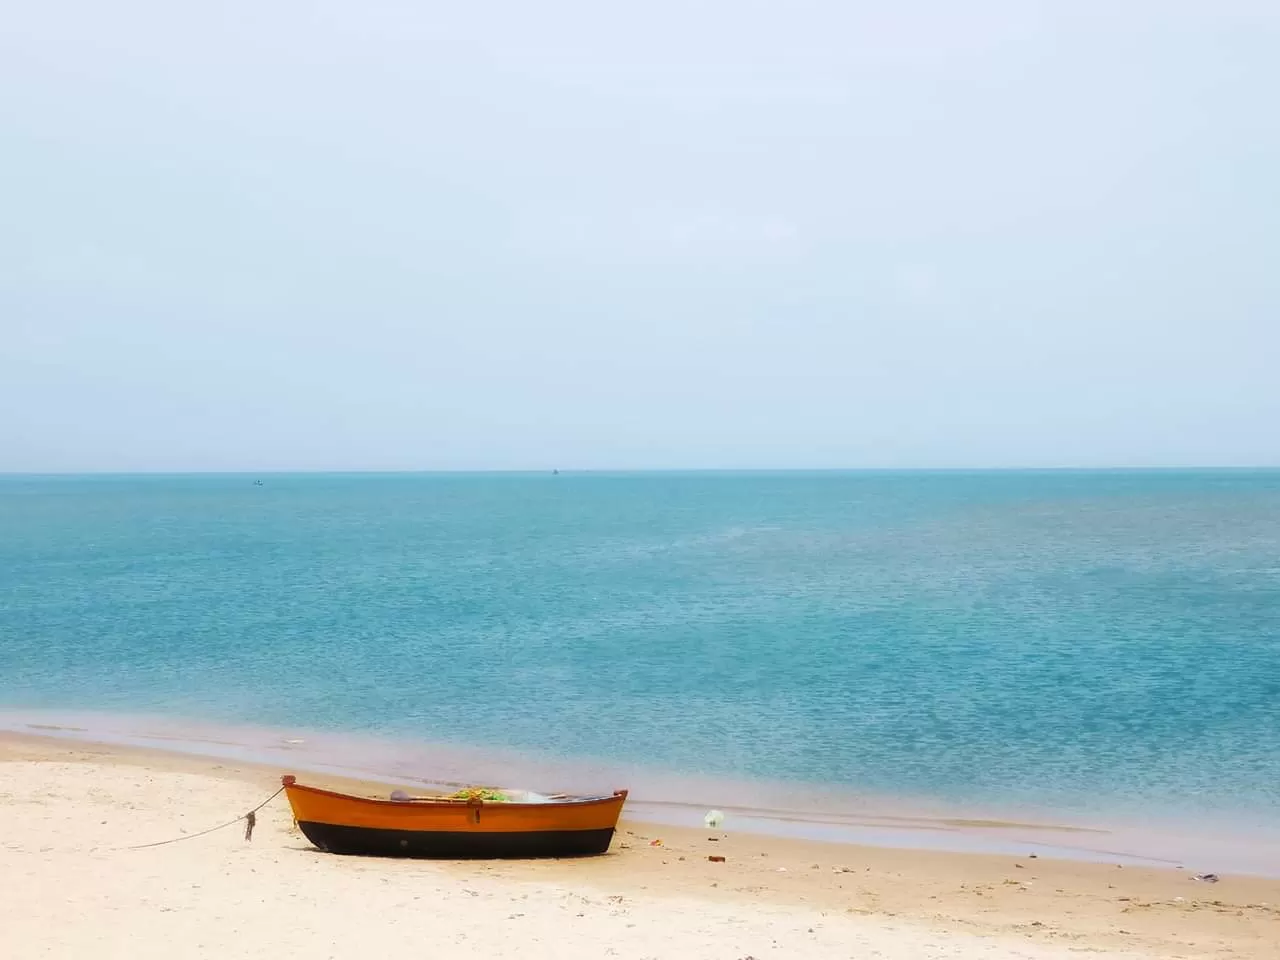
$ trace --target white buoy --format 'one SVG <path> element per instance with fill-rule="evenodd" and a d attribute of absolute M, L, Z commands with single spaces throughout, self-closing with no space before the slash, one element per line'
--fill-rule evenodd
<path fill-rule="evenodd" d="M 724 818 L 724 813 L 719 810 L 713 809 L 708 811 L 704 819 L 704 825 L 709 829 L 717 829 L 723 824 Z"/>

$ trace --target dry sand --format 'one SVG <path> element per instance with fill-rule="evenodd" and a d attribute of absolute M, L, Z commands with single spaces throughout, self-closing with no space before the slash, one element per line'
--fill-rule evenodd
<path fill-rule="evenodd" d="M 337 857 L 316 852 L 294 828 L 282 796 L 262 811 L 252 843 L 245 843 L 239 825 L 178 843 L 131 851 L 127 847 L 189 834 L 232 819 L 265 798 L 278 786 L 278 771 L 155 751 L 68 743 L 36 737 L 0 737 L 0 879 L 0 958 L 317 958 L 475 956 L 522 958 L 783 958 L 1051 960 L 1072 957 L 1280 958 L 1280 880 L 1226 876 L 1211 886 L 1180 872 L 1050 860 L 891 850 L 626 823 L 606 857 L 572 861 L 438 863 Z M 306 777 L 306 781 L 350 786 L 332 778 Z"/>

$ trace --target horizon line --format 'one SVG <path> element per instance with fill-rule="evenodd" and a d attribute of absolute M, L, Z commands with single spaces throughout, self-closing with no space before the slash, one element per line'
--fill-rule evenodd
<path fill-rule="evenodd" d="M 0 470 L 0 477 L 99 477 L 266 476 L 325 476 L 526 475 L 705 474 L 926 473 L 970 473 L 1191 472 L 1249 472 L 1280 471 L 1280 463 L 1262 464 L 1063 465 L 949 466 L 811 466 L 769 467 L 603 467 L 421 468 L 294 468 L 162 469 Z"/>

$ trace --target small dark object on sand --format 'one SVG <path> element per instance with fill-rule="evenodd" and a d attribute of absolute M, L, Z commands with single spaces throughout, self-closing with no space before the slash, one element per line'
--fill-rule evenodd
<path fill-rule="evenodd" d="M 713 862 L 721 863 L 726 862 L 726 857 L 719 855 L 708 855 L 708 861 Z"/>
<path fill-rule="evenodd" d="M 1210 873 L 1194 875 L 1193 880 L 1212 883 L 1218 882 L 1220 878 L 1216 874 Z"/>

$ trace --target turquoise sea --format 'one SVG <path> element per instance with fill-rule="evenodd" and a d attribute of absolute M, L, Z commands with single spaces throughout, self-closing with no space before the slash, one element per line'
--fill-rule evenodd
<path fill-rule="evenodd" d="M 797 782 L 975 810 L 1036 809 L 1066 815 L 1160 816 L 1280 822 L 1280 471 L 1111 472 L 723 473 L 507 475 L 264 475 L 51 477 L 0 477 L 0 709 L 159 715 L 207 722 L 339 732 L 402 741 L 452 744 L 744 782 Z"/>

